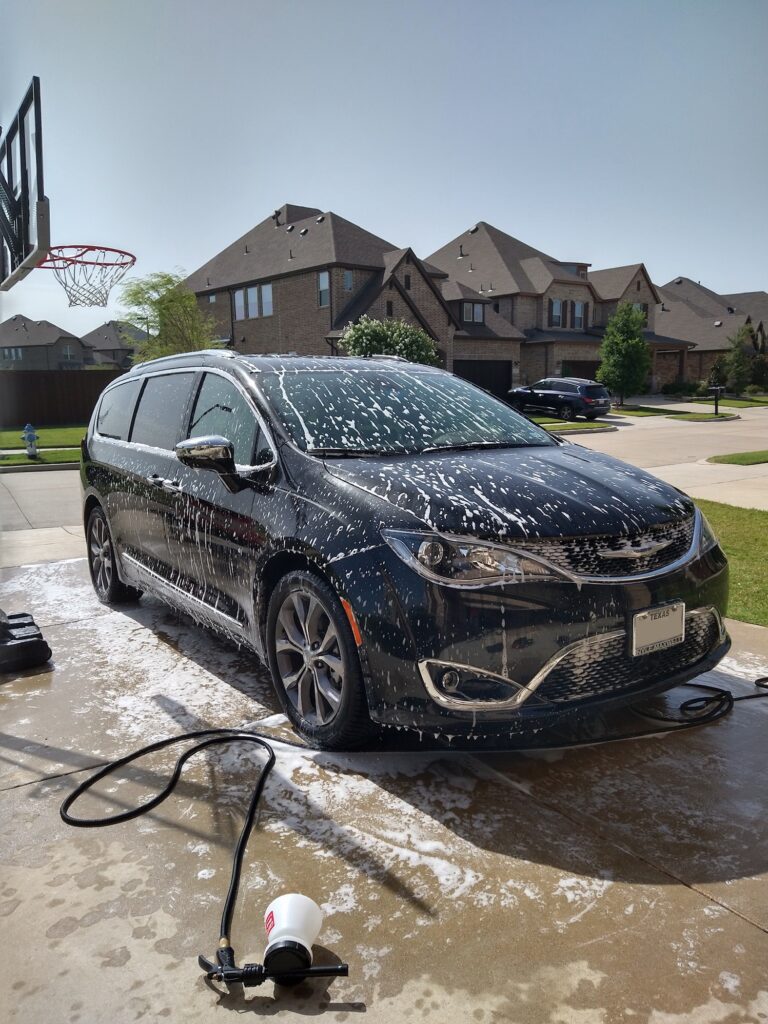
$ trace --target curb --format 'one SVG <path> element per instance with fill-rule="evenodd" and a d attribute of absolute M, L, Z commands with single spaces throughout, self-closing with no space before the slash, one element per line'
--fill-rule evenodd
<path fill-rule="evenodd" d="M 559 435 L 565 437 L 572 435 L 576 435 L 597 434 L 607 432 L 616 432 L 619 428 L 613 425 L 606 425 L 601 427 L 568 429 L 562 431 Z M 550 430 L 546 428 L 548 433 L 557 434 L 559 433 L 558 429 L 554 429 Z"/>
<path fill-rule="evenodd" d="M 684 423 L 718 423 L 741 419 L 740 414 L 719 414 L 718 419 L 703 419 L 699 420 L 691 419 L 680 419 L 681 414 L 671 414 L 664 417 L 673 420 Z M 694 412 L 690 415 L 696 415 Z"/>
<path fill-rule="evenodd" d="M 70 470 L 79 468 L 79 461 L 70 463 L 61 463 L 34 465 L 28 465 L 22 464 L 6 466 L 0 465 L 0 475 L 4 474 L 20 472 L 22 473 Z"/>

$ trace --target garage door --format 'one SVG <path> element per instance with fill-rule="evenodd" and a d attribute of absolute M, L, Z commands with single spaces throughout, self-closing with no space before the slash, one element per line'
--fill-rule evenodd
<path fill-rule="evenodd" d="M 562 364 L 561 375 L 563 376 L 583 378 L 592 380 L 596 379 L 595 375 L 600 364 L 600 360 L 583 360 L 581 361 L 564 361 Z"/>
<path fill-rule="evenodd" d="M 505 360 L 455 360 L 453 368 L 455 374 L 502 398 L 506 399 L 509 390 L 512 386 L 512 362 Z"/>

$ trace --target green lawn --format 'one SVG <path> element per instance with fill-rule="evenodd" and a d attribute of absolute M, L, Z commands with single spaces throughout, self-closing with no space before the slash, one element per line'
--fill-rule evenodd
<path fill-rule="evenodd" d="M 16 453 L 9 455 L 0 455 L 0 468 L 8 466 L 23 465 L 35 465 L 59 463 L 68 463 L 79 464 L 80 458 L 80 449 L 74 449 L 61 450 L 57 449 L 52 449 L 40 453 L 36 459 L 31 459 L 24 453 Z"/>
<path fill-rule="evenodd" d="M 761 464 L 768 462 L 768 451 L 755 451 L 715 456 L 710 457 L 707 461 L 710 463 L 731 464 L 745 466 Z"/>
<path fill-rule="evenodd" d="M 683 413 L 670 413 L 669 416 L 678 420 L 694 422 L 706 422 L 733 418 L 728 414 L 720 413 L 716 415 L 712 413 L 682 412 Z"/>
<path fill-rule="evenodd" d="M 77 426 L 41 428 L 35 428 L 38 435 L 38 447 L 60 448 L 70 446 L 79 446 L 81 439 L 85 436 L 87 425 Z M 0 449 L 25 449 L 25 444 L 21 437 L 22 427 L 12 429 L 0 430 Z"/>
<path fill-rule="evenodd" d="M 768 560 L 768 511 L 741 508 L 698 499 L 695 503 L 701 508 L 718 537 L 730 563 L 730 595 L 728 613 L 731 617 L 747 622 L 768 626 L 768 589 L 765 584 L 764 566 Z"/>
<path fill-rule="evenodd" d="M 722 398 L 718 401 L 720 406 L 728 408 L 768 408 L 768 396 L 757 396 L 753 398 Z M 694 398 L 688 400 L 697 403 L 703 403 L 713 405 L 714 403 L 712 398 Z"/>

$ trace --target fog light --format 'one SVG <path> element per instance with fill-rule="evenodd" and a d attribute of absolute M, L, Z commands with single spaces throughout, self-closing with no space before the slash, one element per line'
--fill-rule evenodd
<path fill-rule="evenodd" d="M 460 684 L 460 678 L 459 674 L 456 670 L 450 669 L 441 674 L 441 685 L 444 690 L 448 692 L 452 692 L 456 691 Z"/>
<path fill-rule="evenodd" d="M 443 560 L 444 554 L 444 549 L 442 544 L 436 540 L 425 540 L 420 545 L 418 549 L 417 556 L 422 565 L 429 567 L 437 566 Z"/>

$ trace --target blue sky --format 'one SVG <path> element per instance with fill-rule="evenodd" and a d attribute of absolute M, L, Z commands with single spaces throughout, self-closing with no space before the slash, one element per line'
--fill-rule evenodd
<path fill-rule="evenodd" d="M 0 124 L 11 116 L 34 73 L 42 80 L 46 180 L 54 243 L 95 242 L 129 249 L 137 254 L 136 274 L 181 266 L 190 272 L 285 201 L 333 210 L 401 246 L 410 245 L 423 257 L 481 218 L 562 260 L 588 260 L 595 269 L 643 260 L 658 284 L 682 273 L 722 292 L 768 289 L 768 4 L 762 0 L 583 0 L 579 4 L 557 0 L 386 0 L 219 0 L 214 4 L 177 0 L 5 0 L 0 56 Z M 38 270 L 9 293 L 0 293 L 0 320 L 18 311 L 82 334 L 119 312 L 117 302 L 104 309 L 71 310 L 51 274 Z"/>

